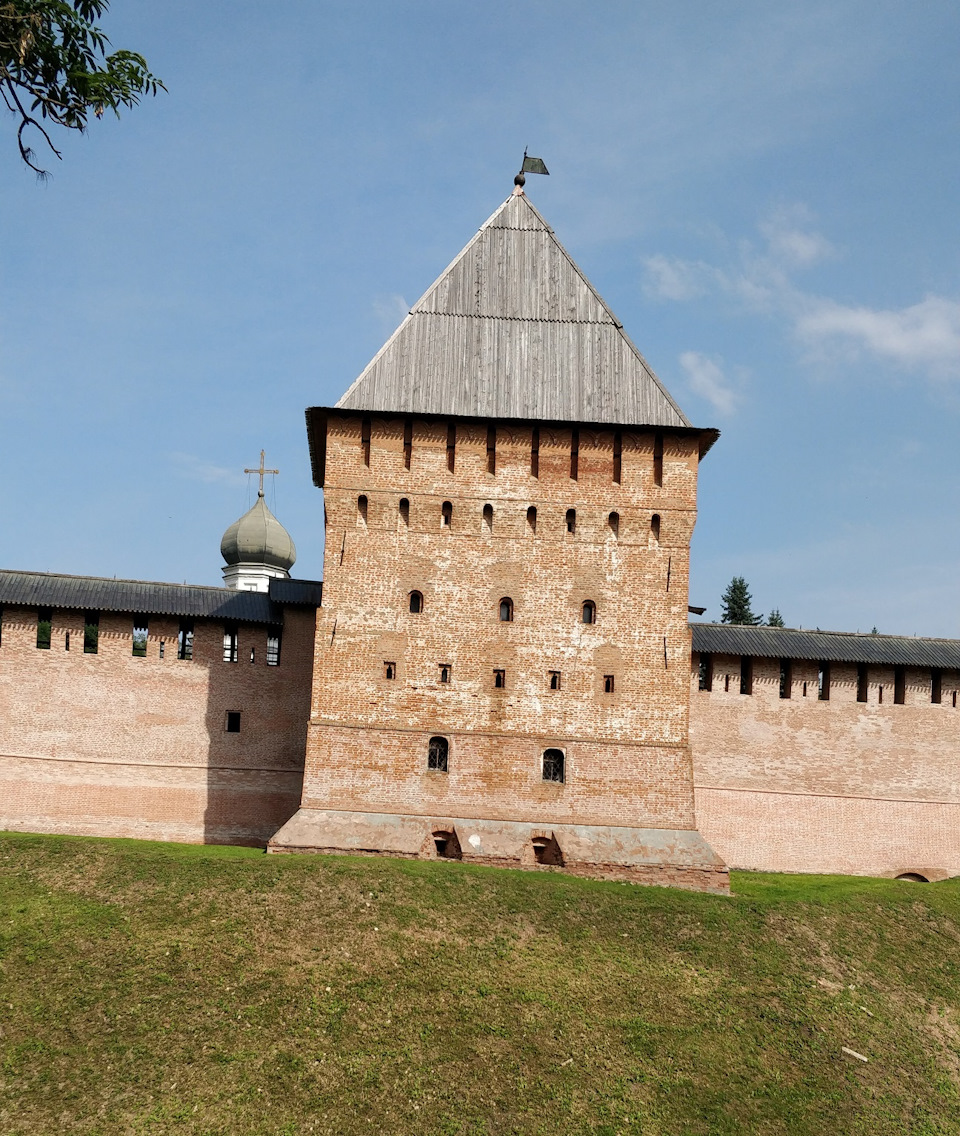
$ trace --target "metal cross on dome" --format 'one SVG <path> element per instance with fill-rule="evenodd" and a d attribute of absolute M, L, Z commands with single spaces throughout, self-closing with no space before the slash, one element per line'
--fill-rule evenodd
<path fill-rule="evenodd" d="M 265 451 L 261 449 L 260 458 L 260 463 L 258 468 L 245 468 L 244 473 L 248 474 L 255 473 L 259 473 L 259 487 L 258 496 L 263 498 L 264 494 L 263 489 L 264 475 L 267 474 L 279 475 L 279 469 L 266 469 L 264 465 Z"/>

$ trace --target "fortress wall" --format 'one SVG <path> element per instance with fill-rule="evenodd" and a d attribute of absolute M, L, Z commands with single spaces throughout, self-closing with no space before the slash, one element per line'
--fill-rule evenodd
<path fill-rule="evenodd" d="M 818 699 L 818 662 L 797 660 L 793 663 L 791 698 L 780 698 L 780 661 L 754 659 L 753 694 L 740 694 L 740 656 L 713 656 L 713 691 L 698 690 L 698 656 L 693 656 L 690 730 L 693 755 L 698 828 L 732 867 L 768 870 L 893 875 L 909 872 L 960 875 L 960 708 L 954 706 L 954 692 L 960 689 L 960 673 L 943 673 L 941 704 L 932 704 L 930 671 L 907 667 L 903 705 L 895 704 L 894 667 L 869 667 L 866 703 L 857 701 L 857 665 L 831 664 L 829 701 Z"/>
<path fill-rule="evenodd" d="M 196 620 L 193 660 L 177 659 L 177 618 L 151 616 L 146 657 L 133 656 L 133 616 L 101 612 L 97 654 L 83 653 L 83 613 L 54 610 L 50 649 L 37 649 L 37 609 L 5 608 L 0 635 L 0 828 L 204 842 L 263 843 L 297 807 L 300 792 L 312 662 L 314 612 L 286 609 L 279 667 L 266 666 L 266 626 L 240 625 L 238 663 L 223 662 L 223 626 L 217 622 Z M 226 711 L 241 712 L 240 733 L 226 732 Z"/>

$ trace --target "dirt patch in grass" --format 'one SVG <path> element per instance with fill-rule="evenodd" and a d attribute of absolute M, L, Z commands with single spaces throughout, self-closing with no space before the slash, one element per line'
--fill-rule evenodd
<path fill-rule="evenodd" d="M 736 874 L 733 899 L 539 873 L 522 873 L 444 863 L 315 856 L 266 857 L 253 851 L 12 835 L 0 840 L 0 1132 L 268 1136 L 315 1133 L 566 1134 L 677 1136 L 756 1133 L 955 1136 L 959 1126 L 960 885 L 951 881 L 922 887 L 894 881 Z M 866 1064 L 843 1053 L 844 1046 L 868 1057 Z"/>

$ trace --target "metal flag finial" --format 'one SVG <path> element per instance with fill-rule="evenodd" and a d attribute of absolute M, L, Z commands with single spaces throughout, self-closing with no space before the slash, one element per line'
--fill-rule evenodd
<path fill-rule="evenodd" d="M 525 173 L 531 173 L 545 175 L 549 175 L 549 171 L 541 158 L 528 156 L 527 149 L 525 148 L 521 169 L 514 179 L 514 185 L 521 189 L 525 182 Z"/>

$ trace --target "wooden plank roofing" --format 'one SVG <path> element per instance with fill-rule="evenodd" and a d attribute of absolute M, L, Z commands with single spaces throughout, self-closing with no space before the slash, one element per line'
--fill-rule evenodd
<path fill-rule="evenodd" d="M 619 322 L 525 195 L 516 192 L 503 204 L 412 309 L 396 331 L 337 404 L 336 408 L 370 412 L 646 426 L 688 429 L 692 426 L 628 337 Z"/>
<path fill-rule="evenodd" d="M 839 662 L 960 670 L 960 640 L 821 631 L 811 631 L 755 626 L 697 623 L 691 623 L 693 652 L 816 661 Z"/>

